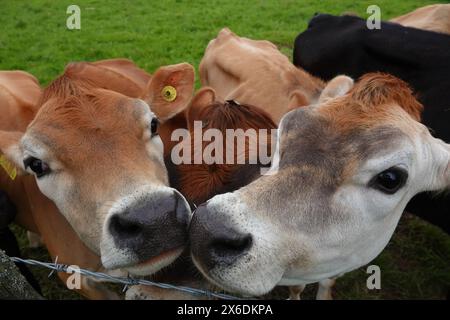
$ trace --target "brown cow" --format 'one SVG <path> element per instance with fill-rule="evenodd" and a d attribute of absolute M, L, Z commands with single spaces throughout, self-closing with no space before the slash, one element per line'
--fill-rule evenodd
<path fill-rule="evenodd" d="M 215 195 L 233 190 L 245 185 L 260 175 L 264 165 L 268 167 L 271 155 L 271 136 L 276 127 L 269 115 L 260 108 L 248 105 L 240 104 L 235 101 L 218 102 L 215 92 L 212 88 L 203 87 L 193 99 L 190 106 L 187 110 L 187 122 L 190 140 L 185 141 L 191 151 L 191 162 L 178 165 L 172 165 L 171 161 L 167 161 L 172 186 L 176 188 L 193 204 L 201 204 Z M 203 135 L 210 130 L 217 130 L 223 138 L 223 154 L 214 157 L 205 151 L 211 145 L 211 141 L 203 141 L 199 149 L 195 151 L 195 142 L 199 133 Z M 249 160 L 251 149 L 256 153 L 256 145 L 261 151 L 265 151 L 269 160 L 264 163 L 259 156 L 252 165 Z M 242 163 L 238 163 L 238 143 L 242 143 L 243 148 Z M 194 164 L 195 153 L 203 155 L 201 163 Z M 233 152 L 233 161 L 226 162 L 226 152 Z M 236 135 L 226 137 L 227 130 L 239 130 Z M 264 130 L 265 138 L 261 136 L 262 143 L 257 146 L 260 130 Z M 195 130 L 195 121 L 202 127 L 197 133 Z M 239 131 L 246 135 L 239 136 Z M 177 154 L 175 148 L 172 153 Z M 217 161 L 220 156 L 221 161 Z"/>
<path fill-rule="evenodd" d="M 285 55 L 280 52 L 274 44 L 268 41 L 258 41 L 238 36 L 225 27 L 219 33 L 216 39 L 211 40 L 206 49 L 199 68 L 202 85 L 214 88 L 220 98 L 227 100 L 235 100 L 243 104 L 258 106 L 270 115 L 275 123 L 278 123 L 282 116 L 291 109 L 316 103 L 325 85 L 323 81 L 294 66 Z M 347 90 L 351 88 L 353 81 L 346 77 L 339 77 L 340 81 L 348 82 Z M 337 86 L 342 89 L 346 86 Z"/>
<path fill-rule="evenodd" d="M 268 116 L 261 110 L 252 106 L 238 105 L 232 102 L 220 103 L 216 101 L 214 90 L 205 87 L 195 97 L 189 108 L 188 116 L 190 125 L 187 125 L 186 115 L 177 116 L 178 120 L 173 121 L 169 120 L 161 126 L 160 130 L 165 144 L 170 145 L 170 134 L 174 128 L 191 127 L 194 120 L 199 120 L 198 117 L 208 122 L 210 127 L 230 128 L 235 127 L 243 129 L 251 128 L 258 129 L 272 129 L 276 127 Z M 47 198 L 40 193 L 33 182 L 31 186 L 31 201 L 35 210 L 39 228 L 32 228 L 43 235 L 44 241 L 52 256 L 59 256 L 59 261 L 79 265 L 85 268 L 97 270 L 101 267 L 100 259 L 90 250 L 84 246 L 65 219 Z M 133 64 L 126 60 L 112 60 L 93 63 L 72 63 L 67 68 L 71 75 L 71 79 L 83 80 L 97 87 L 112 89 L 129 96 L 141 96 L 139 89 L 150 77 L 144 78 Z M 231 190 L 230 184 L 234 185 L 234 189 L 246 183 L 239 179 L 241 174 L 259 174 L 259 166 L 234 165 L 218 165 L 218 175 L 225 171 L 228 175 L 221 178 L 223 192 Z M 81 293 L 90 298 L 108 298 L 115 297 L 114 293 L 106 291 L 102 286 L 84 279 Z M 193 203 L 199 203 L 220 192 L 215 188 L 209 189 L 196 189 L 203 191 L 199 194 L 192 196 L 192 184 L 184 184 L 180 187 L 190 195 L 189 200 Z M 172 271 L 166 274 L 160 281 L 170 281 L 178 283 L 199 283 L 194 274 L 186 273 L 184 268 L 181 277 Z M 198 172 L 197 176 L 202 178 L 204 184 L 213 181 L 208 175 L 211 169 L 205 169 L 205 165 L 195 166 Z M 177 293 L 164 290 L 160 293 L 157 289 L 151 288 L 153 298 L 164 298 L 177 297 Z M 177 175 L 189 180 L 190 174 L 189 165 L 176 166 Z M 115 62 L 115 71 L 119 65 L 124 68 L 117 74 L 108 67 Z M 61 230 L 56 235 L 50 230 Z M 138 78 L 145 79 L 139 85 Z M 157 73 L 156 77 L 161 77 L 161 73 Z M 270 138 L 268 150 L 270 155 Z M 123 76 L 132 73 L 131 77 Z M 167 66 L 164 71 L 171 70 Z M 67 275 L 61 274 L 64 279 Z"/>
<path fill-rule="evenodd" d="M 411 27 L 420 29 L 442 33 L 450 34 L 450 4 L 435 4 L 422 7 L 404 15 L 389 20 L 407 27 Z"/>
<path fill-rule="evenodd" d="M 47 88 L 35 118 L 23 136 L 25 120 L 17 122 L 23 126 L 1 127 L 0 142 L 1 151 L 13 162 L 20 173 L 30 169 L 37 177 L 38 187 L 34 178 L 28 176 L 18 177 L 12 182 L 5 173 L 0 176 L 2 188 L 6 190 L 15 203 L 20 204 L 18 222 L 30 230 L 40 233 L 51 255 L 58 256 L 60 262 L 97 270 L 101 267 L 98 253 L 103 253 L 104 264 L 110 267 L 123 266 L 136 273 L 150 273 L 171 262 L 181 253 L 183 232 L 168 234 L 174 241 L 163 240 L 170 246 L 170 242 L 181 248 L 165 252 L 142 265 L 137 264 L 149 258 L 141 256 L 150 249 L 157 253 L 167 245 L 150 248 L 164 239 L 153 239 L 137 254 L 125 252 L 135 251 L 137 243 L 115 239 L 131 236 L 131 240 L 147 239 L 138 229 L 134 235 L 127 232 L 135 229 L 134 221 L 141 213 L 136 206 L 153 206 L 153 202 L 146 200 L 146 194 L 151 193 L 158 201 L 155 205 L 175 205 L 173 212 L 179 215 L 174 219 L 170 218 L 175 231 L 187 223 L 189 210 L 186 203 L 179 193 L 163 186 L 167 181 L 159 138 L 151 135 L 156 124 L 147 105 L 139 100 L 131 99 L 111 91 L 96 88 L 117 85 L 116 90 L 129 90 L 130 80 L 116 71 L 125 63 L 114 64 L 108 60 L 102 68 L 110 73 L 118 82 L 106 79 L 105 86 L 95 83 L 95 78 L 86 81 L 80 80 L 80 74 L 86 67 L 75 64 L 68 67 L 65 74 Z M 152 109 L 162 121 L 167 120 L 186 106 L 193 88 L 193 68 L 186 64 L 160 68 L 146 86 L 145 99 L 152 105 Z M 91 298 L 101 298 L 112 297 L 109 292 L 90 285 L 88 280 L 83 279 L 82 293 Z M 134 189 L 147 179 L 151 182 L 148 187 L 140 188 L 140 194 L 132 194 L 129 202 L 126 197 L 114 204 L 114 197 L 130 188 Z M 3 77 L 6 83 L 7 93 L 1 97 L 14 97 L 27 96 L 27 90 L 14 96 L 14 78 Z M 167 85 L 177 89 L 177 97 L 170 102 L 162 96 Z M 7 103 L 5 109 L 16 110 L 1 119 L 13 119 L 23 106 Z M 109 185 L 102 190 L 87 184 L 92 176 L 103 176 L 97 186 Z M 83 212 L 94 205 L 99 209 L 88 209 L 98 214 L 79 219 Z M 43 190 L 58 206 L 65 218 L 58 211 L 51 201 L 44 197 L 39 190 Z M 82 165 L 89 155 L 98 159 L 87 166 Z M 108 229 L 102 231 L 102 219 L 110 224 Z M 109 170 L 108 174 L 99 172 L 96 163 L 102 164 L 102 170 Z M 141 73 L 136 74 L 132 69 L 132 79 L 143 78 Z M 152 223 L 135 224 L 144 230 Z M 116 159 L 114 163 L 104 162 L 112 156 Z M 120 216 L 123 209 L 128 211 L 124 219 Z M 122 172 L 115 172 L 115 166 L 122 166 Z M 143 133 L 142 140 L 136 134 L 139 130 Z M 99 206 L 102 198 L 106 201 L 103 206 Z M 35 90 L 40 91 L 34 80 Z M 127 164 L 128 157 L 134 160 Z M 38 108 L 34 107 L 32 116 Z M 85 134 L 86 140 L 80 140 Z M 115 184 L 120 186 L 109 188 Z M 80 234 L 83 242 L 78 239 Z"/>

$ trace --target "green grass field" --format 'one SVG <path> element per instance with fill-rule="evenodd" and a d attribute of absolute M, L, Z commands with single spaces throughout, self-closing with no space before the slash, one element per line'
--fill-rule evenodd
<path fill-rule="evenodd" d="M 282 52 L 290 56 L 295 36 L 306 27 L 308 21 L 316 11 L 337 14 L 344 12 L 353 12 L 366 18 L 366 6 L 373 4 L 380 6 L 384 20 L 403 14 L 433 1 L 406 0 L 360 1 L 356 4 L 354 0 L 335 1 L 317 1 L 313 0 L 295 1 L 262 1 L 171 0 L 149 1 L 140 0 L 130 1 L 62 1 L 40 0 L 34 1 L 0 0 L 0 70 L 22 69 L 34 74 L 44 85 L 64 70 L 64 66 L 71 61 L 91 61 L 108 58 L 125 57 L 133 60 L 141 67 L 151 72 L 162 65 L 185 62 L 198 66 L 205 47 L 221 28 L 227 26 L 240 35 L 257 39 L 267 39 L 278 45 Z M 346 275 L 338 281 L 334 296 L 339 299 L 445 299 L 450 287 L 450 238 L 439 230 L 413 217 L 405 215 L 388 247 L 373 263 L 379 265 L 382 272 L 382 290 L 367 290 L 365 267 Z M 50 299 L 75 299 L 80 297 L 66 289 L 55 277 L 48 279 L 48 270 L 33 268 L 43 287 L 44 295 Z M 67 6 L 75 3 L 81 7 L 81 30 L 66 30 Z M 49 259 L 44 249 L 25 249 L 24 253 L 27 257 L 45 260 Z M 268 297 L 279 298 L 287 297 L 286 289 L 277 289 Z M 24 232 L 16 227 L 22 246 L 26 245 Z M 305 291 L 306 298 L 313 298 L 315 289 L 310 288 Z"/>

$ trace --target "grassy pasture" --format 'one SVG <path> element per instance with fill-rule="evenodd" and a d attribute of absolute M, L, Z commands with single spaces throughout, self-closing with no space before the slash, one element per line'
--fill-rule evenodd
<path fill-rule="evenodd" d="M 69 61 L 90 61 L 118 57 L 125 57 L 133 60 L 141 67 L 152 73 L 159 66 L 186 61 L 197 67 L 203 54 L 204 48 L 223 26 L 227 26 L 240 35 L 257 39 L 267 39 L 277 44 L 283 53 L 290 57 L 295 36 L 306 27 L 308 21 L 315 12 L 338 14 L 351 11 L 365 18 L 367 5 L 376 4 L 382 9 L 382 19 L 387 19 L 403 14 L 433 1 L 406 0 L 357 1 L 350 0 L 330 1 L 305 0 L 301 1 L 287 0 L 218 1 L 214 0 L 107 1 L 93 0 L 62 1 L 40 0 L 0 0 L 0 70 L 22 69 L 32 73 L 45 85 L 59 74 Z M 450 287 L 450 238 L 438 229 L 408 215 L 404 215 L 394 236 L 385 250 L 373 263 L 380 266 L 382 273 L 382 290 L 367 290 L 366 285 L 367 274 L 364 267 L 346 275 L 338 281 L 334 296 L 339 299 L 444 299 Z M 41 282 L 46 297 L 50 299 L 75 299 L 80 297 L 66 289 L 56 278 L 47 279 L 48 271 L 37 268 L 31 268 Z M 81 9 L 81 30 L 66 30 L 67 6 L 76 3 Z M 27 249 L 23 251 L 27 257 L 43 260 L 49 259 L 44 249 Z M 285 298 L 288 292 L 283 288 L 278 288 L 268 297 Z M 26 246 L 24 231 L 15 226 L 22 247 Z M 315 289 L 309 287 L 306 291 L 306 298 L 313 298 Z"/>

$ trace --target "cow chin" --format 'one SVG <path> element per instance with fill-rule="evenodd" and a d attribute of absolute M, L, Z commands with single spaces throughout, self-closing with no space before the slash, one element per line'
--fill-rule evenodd
<path fill-rule="evenodd" d="M 180 256 L 187 243 L 187 227 L 190 217 L 190 210 L 184 197 L 176 190 L 163 186 L 144 186 L 121 198 L 108 208 L 108 213 L 103 224 L 102 236 L 100 250 L 103 266 L 108 269 L 124 269 L 135 275 L 150 275 L 171 263 Z"/>
<path fill-rule="evenodd" d="M 141 276 L 145 276 L 153 274 L 157 272 L 167 266 L 171 264 L 180 256 L 183 251 L 183 248 L 177 248 L 179 249 L 174 249 L 164 253 L 156 257 L 154 257 L 146 261 L 136 264 L 132 266 L 126 267 L 124 269 L 133 275 Z"/>
<path fill-rule="evenodd" d="M 110 247 L 107 242 L 102 242 L 101 251 L 101 260 L 104 267 L 109 270 L 120 269 L 125 270 L 133 275 L 142 276 L 152 275 L 175 261 L 180 256 L 184 249 L 184 247 L 180 247 L 168 250 L 156 256 L 146 260 L 141 260 L 131 251 L 124 249 L 119 249 Z"/>
<path fill-rule="evenodd" d="M 244 257 L 236 262 L 231 266 L 217 266 L 207 272 L 197 260 L 193 257 L 194 264 L 209 281 L 229 292 L 239 294 L 245 297 L 257 297 L 268 293 L 279 283 L 285 270 L 274 261 L 264 261 L 263 257 L 260 259 L 251 259 Z"/>

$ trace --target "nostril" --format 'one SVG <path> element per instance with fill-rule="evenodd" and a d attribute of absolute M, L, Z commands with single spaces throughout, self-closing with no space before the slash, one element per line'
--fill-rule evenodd
<path fill-rule="evenodd" d="M 125 217 L 122 217 L 118 215 L 114 215 L 116 216 L 111 217 L 110 226 L 110 230 L 113 235 L 117 235 L 121 237 L 122 238 L 131 238 L 135 237 L 141 233 L 142 231 L 142 226 L 138 223 L 134 221 L 129 220 Z"/>
<path fill-rule="evenodd" d="M 234 258 L 241 254 L 242 254 L 249 250 L 252 244 L 252 236 L 249 234 L 243 235 L 230 238 L 222 238 L 214 239 L 211 244 L 211 249 L 213 253 L 216 257 L 225 258 Z"/>

